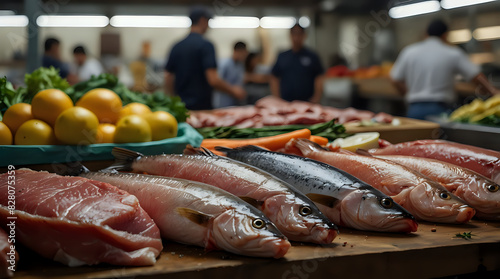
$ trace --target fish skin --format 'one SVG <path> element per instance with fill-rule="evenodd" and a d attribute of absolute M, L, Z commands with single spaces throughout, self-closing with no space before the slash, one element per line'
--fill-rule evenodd
<path fill-rule="evenodd" d="M 275 177 L 256 168 L 231 159 L 210 154 L 206 155 L 188 155 L 167 154 L 152 156 L 142 156 L 131 162 L 130 169 L 135 172 L 140 173 L 145 172 L 150 174 L 191 180 L 209 184 L 227 191 L 239 197 L 250 197 L 259 202 L 260 206 L 256 205 L 279 229 L 290 240 L 323 244 L 331 243 L 337 235 L 337 228 L 315 205 L 312 201 L 287 183 L 280 180 Z M 303 205 L 309 207 L 313 213 L 307 216 L 300 215 L 300 209 Z"/>
<path fill-rule="evenodd" d="M 334 222 L 340 225 L 363 230 L 378 231 L 401 232 L 416 232 L 417 226 L 413 216 L 400 206 L 394 203 L 389 209 L 377 210 L 373 209 L 383 209 L 379 202 L 387 197 L 392 203 L 392 199 L 369 185 L 346 173 L 326 164 L 298 156 L 273 152 L 251 146 L 233 149 L 223 148 L 215 148 L 225 153 L 229 157 L 260 168 L 288 182 L 304 193 L 311 193 L 331 196 L 339 200 L 336 206 L 332 208 L 317 204 L 320 209 Z"/>
<path fill-rule="evenodd" d="M 149 216 L 139 205 L 137 198 L 109 184 L 80 177 L 70 177 L 24 169 L 15 170 L 15 189 L 16 201 L 14 214 L 16 218 L 16 240 L 43 256 L 70 266 L 91 265 L 102 263 L 139 266 L 144 265 L 153 265 L 163 248 L 158 227 Z M 8 208 L 9 173 L 5 173 L 0 176 L 0 216 L 5 219 L 13 216 Z"/>
<path fill-rule="evenodd" d="M 471 206 L 476 209 L 476 213 L 475 217 L 487 220 L 500 220 L 500 194 L 499 185 L 481 174 L 465 168 L 438 160 L 419 157 L 396 155 L 381 155 L 376 157 L 392 161 L 401 164 L 426 176 L 439 183 L 466 202 Z M 497 190 L 491 192 L 488 188 Z"/>
<path fill-rule="evenodd" d="M 80 175 L 88 178 L 109 183 L 136 196 L 144 208 L 156 222 L 163 237 L 177 242 L 204 247 L 208 250 L 221 249 L 237 254 L 249 256 L 282 258 L 290 248 L 290 244 L 284 235 L 259 211 L 235 196 L 210 185 L 186 180 L 149 175 L 126 173 L 113 173 L 91 172 Z M 199 212 L 210 218 L 205 224 L 196 224 L 191 220 L 179 214 L 180 209 Z M 252 221 L 258 219 L 265 221 L 265 228 L 257 229 L 252 226 Z"/>
<path fill-rule="evenodd" d="M 439 160 L 472 170 L 494 181 L 495 183 L 500 184 L 500 152 L 473 146 L 442 140 L 417 140 L 419 141 L 406 142 L 387 146 L 383 148 L 369 150 L 371 154 L 378 155 L 401 155 L 421 157 Z"/>
<path fill-rule="evenodd" d="M 306 157 L 326 163 L 345 171 L 378 189 L 384 193 L 390 196 L 399 204 L 405 208 L 418 219 L 431 222 L 452 223 L 464 223 L 469 221 L 476 212 L 463 201 L 451 193 L 438 183 L 414 171 L 399 164 L 370 156 L 364 156 L 352 153 L 326 151 L 317 147 L 313 143 L 305 144 L 308 141 L 298 140 L 296 145 Z M 446 193 L 447 200 L 440 197 L 441 193 Z"/>

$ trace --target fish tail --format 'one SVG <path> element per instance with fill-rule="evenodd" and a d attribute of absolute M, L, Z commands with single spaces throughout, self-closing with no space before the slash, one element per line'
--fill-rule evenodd
<path fill-rule="evenodd" d="M 310 139 L 294 139 L 293 141 L 293 145 L 299 149 L 302 153 L 302 154 L 306 156 L 311 153 L 314 152 L 321 150 L 326 150 L 318 144 L 309 140 Z"/>
<path fill-rule="evenodd" d="M 183 154 L 188 155 L 202 155 L 210 157 L 216 157 L 217 155 L 212 152 L 208 149 L 204 147 L 196 148 L 190 145 L 187 145 L 183 152 Z"/>
<path fill-rule="evenodd" d="M 132 171 L 132 163 L 136 160 L 140 158 L 145 155 L 138 152 L 122 148 L 116 147 L 115 146 L 112 150 L 112 154 L 115 158 L 115 162 L 110 166 L 107 168 L 103 169 L 104 172 L 115 170 Z"/>
<path fill-rule="evenodd" d="M 55 166 L 55 173 L 60 175 L 69 176 L 78 176 L 82 174 L 89 173 L 90 171 L 89 169 L 85 167 L 82 163 L 77 161 L 78 162 L 71 162 Z"/>

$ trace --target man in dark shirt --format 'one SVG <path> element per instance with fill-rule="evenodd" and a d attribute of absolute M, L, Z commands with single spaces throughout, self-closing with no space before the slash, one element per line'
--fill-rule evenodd
<path fill-rule="evenodd" d="M 203 37 L 208 28 L 208 22 L 212 15 L 205 7 L 194 7 L 190 13 L 190 18 L 192 22 L 191 31 L 188 36 L 173 47 L 170 53 L 165 69 L 166 71 L 165 82 L 167 94 L 171 95 L 176 94 L 180 96 L 188 109 L 193 110 L 203 110 L 212 109 L 212 94 L 213 88 L 230 95 L 239 100 L 244 99 L 247 95 L 241 86 L 231 86 L 218 77 L 214 45 Z"/>
<path fill-rule="evenodd" d="M 42 58 L 42 67 L 48 67 L 52 66 L 57 69 L 59 69 L 59 73 L 61 77 L 66 78 L 69 73 L 69 69 L 68 65 L 62 62 L 60 56 L 60 43 L 58 39 L 53 38 L 49 38 L 45 41 L 44 48 L 44 54 Z"/>
<path fill-rule="evenodd" d="M 319 58 L 316 53 L 304 46 L 304 42 L 306 38 L 306 34 L 304 28 L 297 24 L 290 29 L 292 45 L 292 49 L 282 53 L 280 53 L 272 70 L 272 75 L 270 83 L 272 95 L 288 101 L 298 100 L 309 101 L 315 103 L 319 103 L 322 95 L 322 75 L 324 71 Z"/>

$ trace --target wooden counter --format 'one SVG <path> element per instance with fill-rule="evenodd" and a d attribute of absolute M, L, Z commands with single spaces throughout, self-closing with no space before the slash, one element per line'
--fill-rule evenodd
<path fill-rule="evenodd" d="M 320 278 L 415 278 L 441 277 L 475 272 L 479 268 L 489 270 L 500 270 L 500 222 L 474 221 L 467 225 L 437 225 L 423 222 L 416 233 L 407 235 L 363 232 L 341 228 L 341 234 L 329 245 L 319 246 L 295 243 L 284 259 L 249 258 L 218 251 L 206 252 L 201 248 L 182 245 L 164 241 L 165 248 L 155 266 L 147 267 L 117 267 L 106 265 L 70 268 L 40 257 L 29 251 L 24 250 L 20 251 L 21 262 L 14 278 L 177 278 Z M 474 236 L 469 240 L 455 238 L 455 234 L 471 231 Z M 435 228 L 435 232 L 430 231 Z"/>

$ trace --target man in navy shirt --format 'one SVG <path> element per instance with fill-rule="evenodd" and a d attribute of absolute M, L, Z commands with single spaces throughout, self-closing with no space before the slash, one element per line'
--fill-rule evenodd
<path fill-rule="evenodd" d="M 52 38 L 48 38 L 44 44 L 44 54 L 42 58 L 42 66 L 47 68 L 51 66 L 59 70 L 59 73 L 62 78 L 68 77 L 69 71 L 69 66 L 61 61 L 60 54 L 60 43 L 58 39 Z"/>
<path fill-rule="evenodd" d="M 192 22 L 190 34 L 172 48 L 165 68 L 167 72 L 165 78 L 165 82 L 167 94 L 171 95 L 176 94 L 180 96 L 188 109 L 193 110 L 203 110 L 212 109 L 212 94 L 213 88 L 230 95 L 239 100 L 246 98 L 246 94 L 241 86 L 232 86 L 221 79 L 218 75 L 214 48 L 213 44 L 202 37 L 208 29 L 208 22 L 212 15 L 205 7 L 194 7 L 190 13 L 190 18 Z"/>
<path fill-rule="evenodd" d="M 272 75 L 270 83 L 272 94 L 285 100 L 290 101 L 296 100 L 309 101 L 315 103 L 319 103 L 322 95 L 322 75 L 324 71 L 319 58 L 316 53 L 304 46 L 304 42 L 306 38 L 306 34 L 304 28 L 297 24 L 290 29 L 292 45 L 292 49 L 282 53 L 280 53 L 272 70 Z"/>

